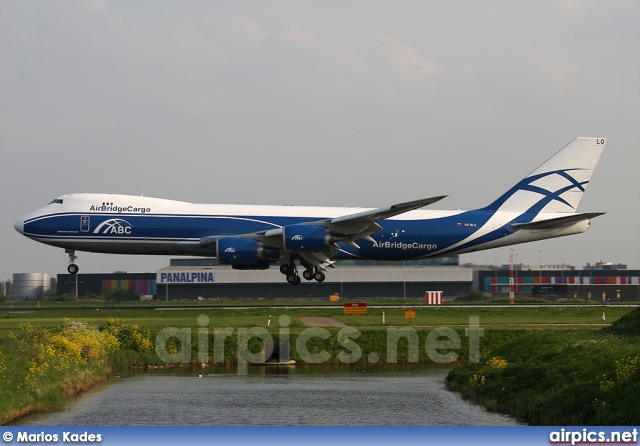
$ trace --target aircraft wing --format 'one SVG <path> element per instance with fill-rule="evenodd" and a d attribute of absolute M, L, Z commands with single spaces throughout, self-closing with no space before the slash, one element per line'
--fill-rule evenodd
<path fill-rule="evenodd" d="M 533 222 L 525 223 L 515 223 L 511 226 L 516 229 L 539 230 L 548 230 L 560 228 L 573 225 L 582 221 L 591 219 L 604 214 L 605 213 L 582 213 L 580 214 L 576 214 Z"/>
<path fill-rule="evenodd" d="M 371 239 L 369 235 L 381 229 L 377 222 L 412 210 L 418 209 L 436 202 L 447 196 L 438 196 L 430 198 L 422 199 L 396 204 L 390 206 L 323 220 L 312 220 L 301 224 L 324 227 L 331 234 L 336 242 L 342 242 L 350 245 L 359 248 L 355 241 L 361 238 Z M 268 246 L 282 249 L 284 228 L 275 228 L 264 231 L 233 236 L 239 238 L 253 238 Z M 299 255 L 309 262 L 320 267 L 334 263 L 330 259 L 334 252 L 311 252 L 299 253 Z M 200 239 L 200 245 L 206 247 L 214 246 L 218 239 L 229 236 L 211 236 Z"/>
<path fill-rule="evenodd" d="M 344 222 L 365 221 L 374 222 L 388 218 L 429 205 L 446 198 L 446 195 L 434 197 L 396 204 L 386 207 L 335 218 L 328 220 L 331 224 L 339 224 Z"/>
<path fill-rule="evenodd" d="M 304 224 L 309 225 L 322 226 L 335 235 L 343 237 L 340 241 L 347 242 L 367 237 L 372 233 L 377 231 L 382 228 L 375 222 L 389 218 L 413 210 L 418 209 L 436 202 L 447 196 L 438 196 L 436 197 L 421 199 L 397 204 L 382 208 L 375 209 L 330 219 L 305 222 Z M 276 228 L 259 234 L 264 237 L 282 236 L 282 228 Z"/>
<path fill-rule="evenodd" d="M 327 228 L 330 232 L 344 237 L 343 242 L 350 244 L 358 248 L 354 241 L 361 238 L 367 238 L 373 233 L 382 228 L 376 222 L 392 217 L 432 204 L 445 198 L 447 196 L 438 196 L 429 198 L 422 199 L 396 204 L 390 206 L 348 215 L 309 224 L 318 224 Z"/>

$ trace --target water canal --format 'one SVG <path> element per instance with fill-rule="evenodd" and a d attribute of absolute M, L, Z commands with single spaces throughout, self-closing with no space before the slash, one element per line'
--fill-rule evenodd
<path fill-rule="evenodd" d="M 480 406 L 465 401 L 457 394 L 446 389 L 444 380 L 451 366 L 404 364 L 377 366 L 340 365 L 269 367 L 249 366 L 246 374 L 238 374 L 236 369 L 229 367 L 155 369 L 120 375 L 69 401 L 61 411 L 38 414 L 19 420 L 21 425 L 308 425 L 514 425 L 518 422 L 511 417 L 489 412 Z"/>

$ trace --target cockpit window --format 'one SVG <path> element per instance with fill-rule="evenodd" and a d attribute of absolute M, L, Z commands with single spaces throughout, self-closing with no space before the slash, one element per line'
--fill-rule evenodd
<path fill-rule="evenodd" d="M 63 204 L 63 199 L 55 199 L 53 200 L 48 204 Z"/>

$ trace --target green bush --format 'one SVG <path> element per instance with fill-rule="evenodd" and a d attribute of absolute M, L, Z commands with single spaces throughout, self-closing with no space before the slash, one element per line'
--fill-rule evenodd
<path fill-rule="evenodd" d="M 99 328 L 78 320 L 64 319 L 60 326 L 50 329 L 36 327 L 26 324 L 0 341 L 0 425 L 33 411 L 50 410 L 60 407 L 68 396 L 87 389 L 97 382 L 106 378 L 110 368 L 139 366 L 152 364 L 159 365 L 160 361 L 154 350 L 153 339 L 149 330 L 111 318 Z"/>
<path fill-rule="evenodd" d="M 484 351 L 479 364 L 464 364 L 452 370 L 446 380 L 449 388 L 459 391 L 466 397 L 493 409 L 510 414 L 528 423 L 538 425 L 636 425 L 640 423 L 640 405 L 637 400 L 640 393 L 640 354 L 637 346 L 640 341 L 637 325 L 640 313 L 640 308 L 621 319 L 610 328 L 595 331 L 534 331 L 503 343 L 495 344 Z"/>

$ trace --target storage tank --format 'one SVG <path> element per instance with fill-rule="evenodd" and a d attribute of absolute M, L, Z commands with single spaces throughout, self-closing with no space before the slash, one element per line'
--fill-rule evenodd
<path fill-rule="evenodd" d="M 27 299 L 41 297 L 43 294 L 43 273 L 13 273 L 13 284 L 12 297 L 15 299 Z"/>

